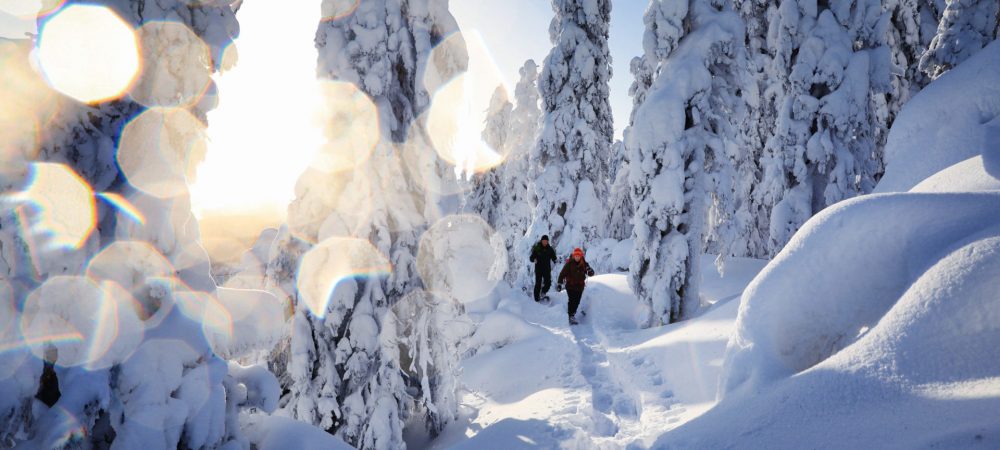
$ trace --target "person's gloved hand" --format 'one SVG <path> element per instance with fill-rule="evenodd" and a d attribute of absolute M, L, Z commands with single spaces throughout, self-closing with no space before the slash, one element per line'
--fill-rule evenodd
<path fill-rule="evenodd" d="M 562 292 L 563 288 L 563 284 L 561 283 L 557 283 L 556 286 L 556 291 L 558 292 Z"/>

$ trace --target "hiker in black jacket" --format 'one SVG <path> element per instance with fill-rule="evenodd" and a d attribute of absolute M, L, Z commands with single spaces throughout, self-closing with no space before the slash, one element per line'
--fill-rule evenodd
<path fill-rule="evenodd" d="M 535 244 L 532 248 L 529 260 L 535 264 L 535 273 L 534 300 L 539 303 L 543 297 L 547 298 L 547 293 L 551 286 L 551 277 L 552 263 L 556 261 L 556 255 L 553 249 L 549 244 L 548 235 L 543 235 L 538 243 Z"/>

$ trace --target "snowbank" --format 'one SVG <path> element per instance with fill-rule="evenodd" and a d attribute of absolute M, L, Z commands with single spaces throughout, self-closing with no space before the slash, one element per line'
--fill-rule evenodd
<path fill-rule="evenodd" d="M 340 439 L 312 425 L 289 418 L 280 416 L 244 415 L 241 419 L 241 425 L 246 430 L 246 435 L 257 450 L 282 450 L 286 449 L 309 450 L 353 450 L 353 448 L 345 443 Z"/>
<path fill-rule="evenodd" d="M 995 74 L 1000 73 L 1000 42 L 994 42 L 929 85 L 905 105 L 891 128 L 885 150 L 886 172 L 876 188 L 877 193 L 907 191 L 928 177 L 953 165 L 980 154 L 987 148 L 987 136 L 990 128 L 1000 126 L 996 119 L 1000 114 L 1000 85 Z M 990 144 L 995 147 L 996 139 Z"/>
<path fill-rule="evenodd" d="M 463 353 L 473 356 L 479 353 L 496 349 L 512 343 L 545 333 L 542 328 L 526 321 L 517 314 L 504 310 L 500 310 L 489 314 L 477 325 L 475 333 L 463 342 Z"/>
<path fill-rule="evenodd" d="M 955 164 L 927 178 L 912 188 L 909 192 L 973 192 L 993 190 L 1000 190 L 1000 180 L 988 172 L 983 154 Z"/>
<path fill-rule="evenodd" d="M 857 198 L 828 208 L 808 222 L 777 257 L 748 287 L 743 296 L 735 335 L 731 339 L 720 389 L 722 395 L 738 390 L 752 392 L 811 367 L 855 342 L 864 331 L 878 323 L 917 279 L 967 237 L 981 233 L 1000 223 L 1000 194 L 895 194 Z"/>
<path fill-rule="evenodd" d="M 652 448 L 786 448 L 795 447 L 838 448 L 994 447 L 1000 443 L 1000 426 L 993 413 L 1000 405 L 1000 297 L 995 296 L 1000 286 L 1000 194 L 996 193 L 874 195 L 852 200 L 827 209 L 808 223 L 744 293 L 735 332 L 729 343 L 719 389 L 724 399 L 714 409 L 660 438 Z"/>

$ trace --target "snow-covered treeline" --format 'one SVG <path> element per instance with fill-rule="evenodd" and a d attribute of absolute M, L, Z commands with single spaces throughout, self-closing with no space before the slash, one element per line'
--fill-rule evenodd
<path fill-rule="evenodd" d="M 549 30 L 554 47 L 543 65 L 539 86 L 543 108 L 539 135 L 514 128 L 523 99 L 518 98 L 517 109 L 498 91 L 483 137 L 489 144 L 513 149 L 505 164 L 477 177 L 466 209 L 477 212 L 505 236 L 510 256 L 509 280 L 522 287 L 529 284 L 523 255 L 540 236 L 548 233 L 560 255 L 579 245 L 594 251 L 598 266 L 610 270 L 628 267 L 635 292 L 651 306 L 650 323 L 675 321 L 684 316 L 685 303 L 698 302 L 694 257 L 706 252 L 719 255 L 720 271 L 729 256 L 770 257 L 777 253 L 806 220 L 833 203 L 872 191 L 885 170 L 886 133 L 904 104 L 932 80 L 997 37 L 996 2 L 953 1 L 848 0 L 813 4 L 791 0 L 775 2 L 756 0 L 691 0 L 680 2 L 652 0 L 644 16 L 645 34 L 640 55 L 631 62 L 633 108 L 621 142 L 612 144 L 609 131 L 607 24 L 610 4 L 552 1 L 555 17 Z M 622 244 L 633 249 L 630 265 L 613 260 Z M 527 201 L 520 192 L 524 170 L 529 173 Z M 532 149 L 525 161 L 518 152 L 527 145 Z M 530 225 L 525 228 L 523 216 L 530 209 Z M 512 142 L 537 138 L 537 144 Z"/>
<path fill-rule="evenodd" d="M 633 210 L 612 213 L 611 231 L 623 229 L 621 216 L 631 214 L 635 242 L 630 270 L 633 289 L 651 306 L 654 321 L 668 322 L 683 317 L 684 308 L 697 306 L 697 274 L 691 270 L 693 257 L 705 251 L 720 254 L 720 265 L 727 256 L 767 257 L 776 254 L 806 220 L 833 203 L 872 191 L 884 172 L 887 131 L 904 104 L 932 79 L 997 37 L 996 2 L 910 2 L 867 0 L 804 3 L 792 0 L 778 2 L 703 0 L 669 2 L 653 0 L 645 13 L 644 53 L 633 62 L 633 115 L 625 132 L 625 166 L 617 169 L 620 178 L 628 174 L 630 202 L 615 202 Z M 620 179 L 611 193 L 620 191 Z"/>

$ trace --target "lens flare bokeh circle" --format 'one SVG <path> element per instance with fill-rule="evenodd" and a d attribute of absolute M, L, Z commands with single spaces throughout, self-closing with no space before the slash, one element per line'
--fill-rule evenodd
<path fill-rule="evenodd" d="M 135 299 L 138 317 L 144 321 L 147 327 L 155 327 L 169 314 L 171 304 L 168 297 L 173 287 L 178 282 L 172 281 L 175 275 L 174 270 L 169 261 L 147 242 L 131 241 L 117 241 L 107 246 L 89 261 L 86 272 L 92 280 L 113 282 L 122 287 Z"/>
<path fill-rule="evenodd" d="M 9 200 L 29 205 L 35 214 L 30 233 L 44 236 L 38 242 L 46 242 L 50 247 L 79 249 L 89 237 L 96 227 L 96 202 L 89 184 L 72 169 L 62 164 L 50 163 L 33 163 L 30 167 L 31 171 L 28 185 L 25 189 L 10 196 Z"/>
<path fill-rule="evenodd" d="M 38 52 L 39 64 L 49 84 L 59 92 L 85 103 L 97 103 L 119 98 L 129 89 L 141 67 L 139 48 L 134 30 L 108 7 L 85 4 L 72 4 L 56 12 L 41 24 L 38 41 Z"/>
<path fill-rule="evenodd" d="M 313 315 L 321 318 L 325 316 L 331 296 L 339 283 L 350 278 L 362 278 L 382 276 L 391 273 L 392 268 L 388 259 L 368 241 L 359 239 L 335 237 L 325 240 L 311 249 L 302 257 L 298 271 L 296 284 L 302 301 Z"/>
<path fill-rule="evenodd" d="M 233 320 L 231 312 L 215 296 L 205 292 L 180 289 L 174 293 L 175 304 L 183 314 L 193 321 L 200 324 L 205 339 L 216 354 L 226 355 L 233 340 Z"/>
<path fill-rule="evenodd" d="M 137 31 L 141 47 L 143 65 L 138 78 L 129 93 L 132 99 L 146 107 L 189 107 L 197 103 L 207 92 L 211 83 L 212 63 L 210 47 L 187 26 L 181 23 L 166 21 L 156 21 L 143 24 Z"/>
<path fill-rule="evenodd" d="M 45 17 L 60 9 L 65 4 L 67 0 L 43 0 L 39 1 L 23 0 L 0 0 L 0 12 L 2 12 L 22 20 L 34 20 Z"/>
<path fill-rule="evenodd" d="M 321 20 L 324 22 L 340 20 L 353 14 L 357 9 L 360 6 L 361 0 L 323 0 L 321 4 Z"/>
<path fill-rule="evenodd" d="M 378 111 L 371 98 L 357 88 L 353 83 L 326 81 L 319 86 L 324 100 L 322 104 L 323 110 L 319 112 L 319 125 L 324 131 L 325 142 L 311 163 L 311 167 L 325 173 L 336 173 L 352 170 L 367 161 L 378 143 L 380 136 Z"/>
<path fill-rule="evenodd" d="M 123 130 L 117 154 L 118 163 L 127 180 L 131 185 L 148 194 L 160 198 L 170 198 L 187 194 L 189 182 L 193 181 L 197 165 L 204 159 L 207 149 L 205 124 L 184 108 L 152 108 L 145 111 L 127 124 Z"/>
<path fill-rule="evenodd" d="M 0 379 L 8 379 L 16 373 L 30 354 L 24 344 L 19 332 L 18 313 L 14 301 L 14 294 L 12 286 L 8 281 L 0 279 Z"/>
<path fill-rule="evenodd" d="M 134 303 L 127 291 L 112 282 L 98 283 L 86 277 L 70 276 L 57 276 L 49 279 L 27 296 L 20 319 L 20 330 L 24 344 L 39 358 L 48 360 L 60 366 L 69 367 L 85 365 L 89 368 L 105 368 L 125 360 L 142 341 L 144 327 L 136 314 Z"/>
<path fill-rule="evenodd" d="M 504 79 L 480 35 L 475 32 L 453 34 L 437 45 L 432 52 L 424 79 L 426 87 L 432 91 L 431 105 L 426 113 L 427 133 L 439 157 L 455 167 L 456 176 L 471 177 L 472 174 L 484 172 L 503 163 L 506 158 L 507 146 L 502 143 L 489 143 L 483 137 L 483 127 L 492 106 L 494 93 L 497 89 L 506 90 Z"/>
<path fill-rule="evenodd" d="M 31 60 L 32 45 L 14 41 L 0 40 L 0 106 L 0 146 L 0 171 L 11 170 L 14 166 L 24 168 L 30 160 L 35 159 L 41 142 L 41 132 L 50 122 L 64 102 L 59 100 L 59 96 L 32 67 Z"/>
<path fill-rule="evenodd" d="M 469 215 L 455 215 L 441 219 L 425 232 L 421 238 L 417 259 L 417 268 L 427 289 L 441 295 L 446 295 L 463 303 L 467 303 L 488 295 L 502 278 L 507 269 L 507 257 L 506 248 L 502 238 L 479 216 Z"/>

